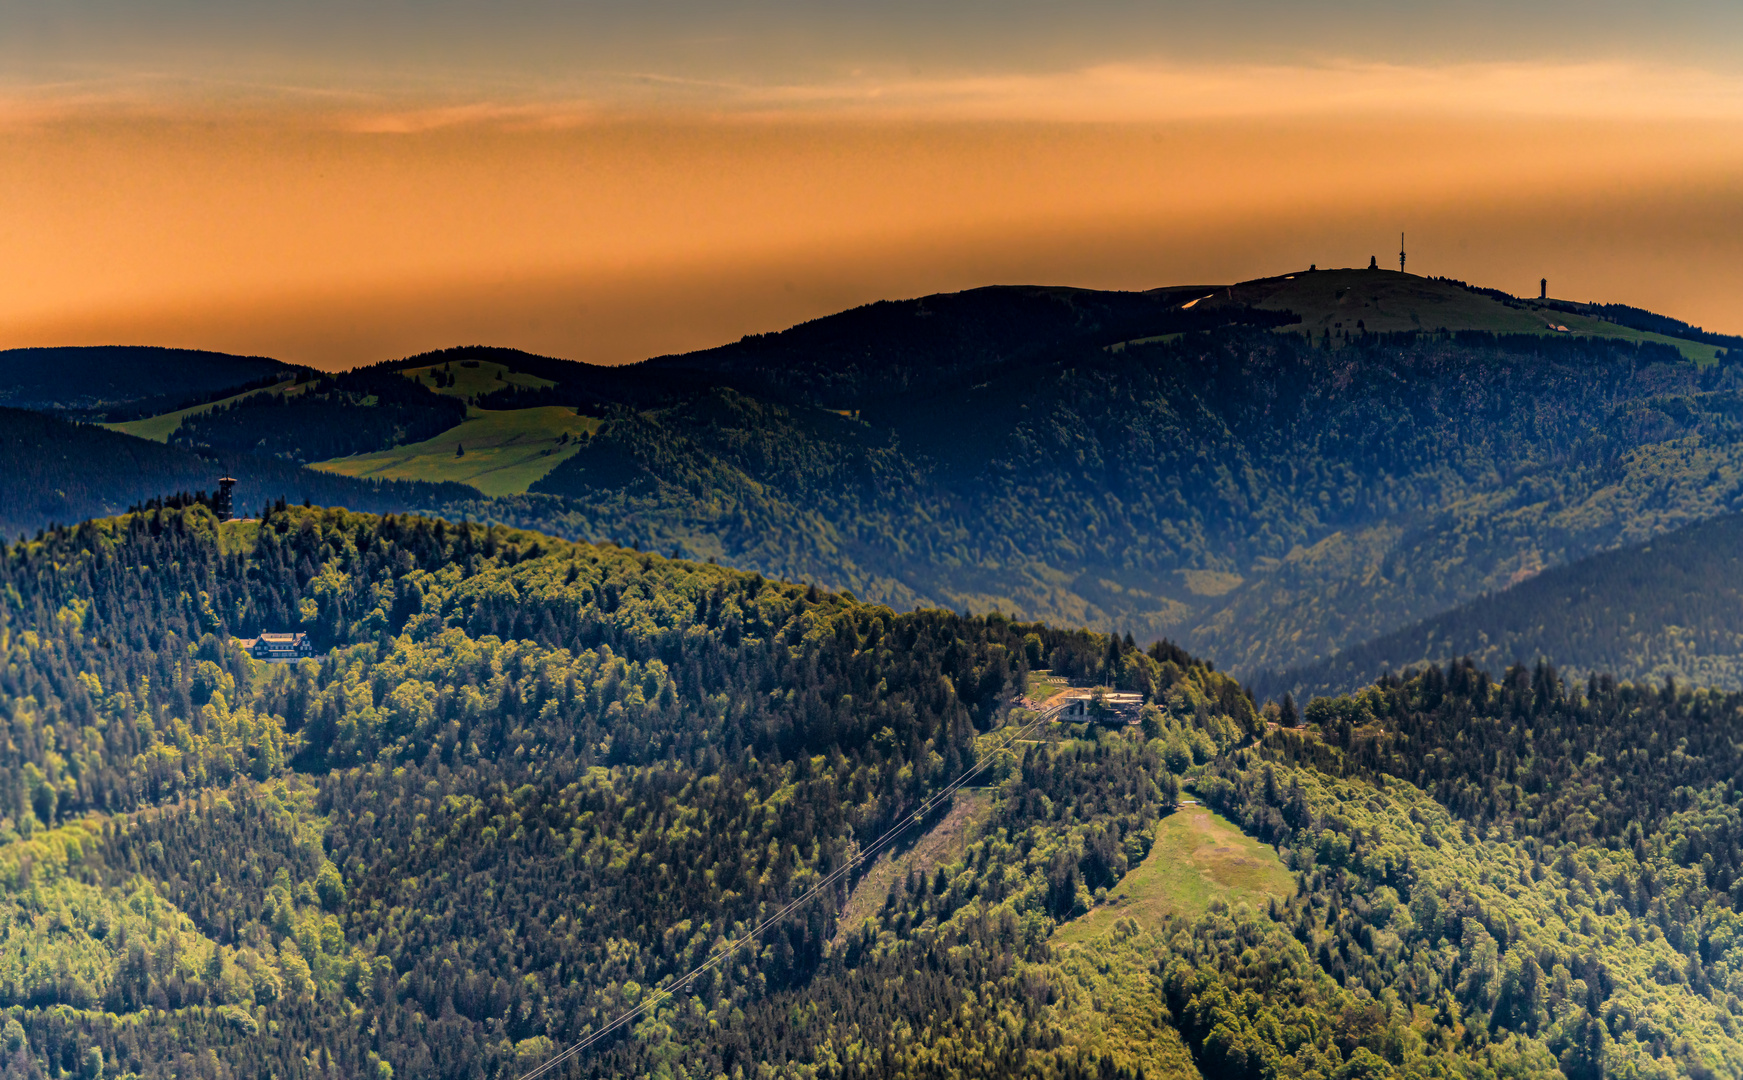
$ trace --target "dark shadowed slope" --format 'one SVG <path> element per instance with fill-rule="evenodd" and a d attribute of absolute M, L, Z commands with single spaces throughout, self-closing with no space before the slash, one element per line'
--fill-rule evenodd
<path fill-rule="evenodd" d="M 802 324 L 778 333 L 755 335 L 715 349 L 651 360 L 640 366 L 653 371 L 703 370 L 744 391 L 831 408 L 857 408 L 910 393 L 980 367 L 1019 365 L 1073 343 L 1108 345 L 1134 337 L 1257 320 L 1269 325 L 1290 321 L 1232 306 L 1201 312 L 1182 311 L 1182 305 L 1202 290 L 1190 286 L 1141 293 L 1011 285 L 876 303 Z"/>
<path fill-rule="evenodd" d="M 207 458 L 161 444 L 28 411 L 0 408 L 0 536 L 10 537 L 34 532 L 52 523 L 71 523 L 116 512 L 153 497 L 212 489 L 216 478 L 228 474 L 239 480 L 235 493 L 237 514 L 253 513 L 270 500 L 311 501 L 379 512 L 399 511 L 477 496 L 475 490 L 458 484 L 380 483 L 315 472 L 282 462 L 236 454 Z"/>
<path fill-rule="evenodd" d="M 423 441 L 460 424 L 467 416 L 467 404 L 389 370 L 371 368 L 309 379 L 291 394 L 282 389 L 265 390 L 187 418 L 169 436 L 170 444 L 196 451 L 255 455 L 302 463 L 382 450 L 405 443 Z"/>
<path fill-rule="evenodd" d="M 1298 695 L 1340 692 L 1367 683 L 1386 671 L 1467 656 L 1496 674 L 1511 663 L 1546 658 L 1573 675 L 1605 670 L 1619 677 L 1659 683 L 1668 677 L 1687 684 L 1743 689 L 1743 516 L 1731 515 L 1697 524 L 1646 543 L 1600 554 L 1548 571 L 1515 586 L 1353 648 L 1323 662 L 1257 680 L 1258 690 L 1280 696 L 1285 689 Z"/>
<path fill-rule="evenodd" d="M 607 411 L 596 434 L 519 500 L 473 511 L 565 532 L 711 556 L 770 573 L 840 586 L 896 605 L 989 608 L 1185 641 L 1219 662 L 1250 673 L 1322 657 L 1503 586 L 1514 577 L 1730 510 L 1743 491 L 1743 446 L 1731 424 L 1743 370 L 1728 363 L 1698 369 L 1665 346 L 1564 338 L 1377 335 L 1310 344 L 1296 334 L 1232 328 L 1111 350 L 1083 343 L 984 375 L 967 373 L 848 416 L 720 388 L 665 407 Z"/>
<path fill-rule="evenodd" d="M 96 410 L 144 399 L 162 399 L 164 411 L 206 394 L 275 376 L 288 376 L 299 370 L 274 359 L 198 350 L 132 346 L 0 349 L 0 405 L 31 409 Z"/>

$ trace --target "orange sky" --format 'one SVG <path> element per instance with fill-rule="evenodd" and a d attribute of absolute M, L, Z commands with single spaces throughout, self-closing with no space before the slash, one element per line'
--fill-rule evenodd
<path fill-rule="evenodd" d="M 0 346 L 126 342 L 218 348 L 337 368 L 460 343 L 492 343 L 604 363 L 705 346 L 880 298 L 1017 281 L 1123 288 L 1244 279 L 1301 267 L 1393 263 L 1398 229 L 1409 230 L 1410 268 L 1529 294 L 1544 275 L 1559 297 L 1629 302 L 1723 331 L 1743 334 L 1743 84 L 1705 73 L 1652 67 L 1506 64 L 1406 68 L 1103 66 L 1051 74 L 836 82 L 728 89 L 705 103 L 617 103 L 547 96 L 220 94 L 107 87 L 0 92 Z"/>

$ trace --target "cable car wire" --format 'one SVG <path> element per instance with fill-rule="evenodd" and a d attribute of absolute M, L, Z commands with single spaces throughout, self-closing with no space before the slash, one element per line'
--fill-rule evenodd
<path fill-rule="evenodd" d="M 996 757 L 1025 735 L 1049 720 L 1058 710 L 1043 712 L 988 753 L 961 775 L 935 792 L 864 849 L 784 906 L 682 976 L 661 986 L 641 1003 L 571 1045 L 560 1054 L 517 1078 L 521 1080 L 537 1080 L 670 998 L 704 972 L 714 967 L 837 882 L 861 863 L 872 857 L 896 837 L 913 825 L 991 764 Z"/>

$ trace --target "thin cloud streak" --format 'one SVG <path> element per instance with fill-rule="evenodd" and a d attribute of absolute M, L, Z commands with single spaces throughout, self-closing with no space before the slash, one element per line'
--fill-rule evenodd
<path fill-rule="evenodd" d="M 338 129 L 373 134 L 407 134 L 451 127 L 562 128 L 613 118 L 670 117 L 1127 123 L 1194 120 L 1335 117 L 1496 117 L 1628 120 L 1743 120 L 1743 77 L 1704 69 L 1617 61 L 1583 63 L 1523 62 L 1411 65 L 1332 60 L 1317 65 L 1110 63 L 1063 71 L 918 78 L 855 71 L 827 81 L 765 83 L 701 79 L 657 72 L 593 73 L 562 82 L 402 83 L 343 87 L 128 74 L 0 88 L 0 127 L 48 123 L 105 114 L 296 113 Z"/>
<path fill-rule="evenodd" d="M 1743 78 L 1699 70 L 1607 62 L 1580 64 L 1528 63 L 1472 63 L 1431 67 L 1342 62 L 1320 66 L 1223 65 L 1207 66 L 1109 64 L 1049 75 L 1016 75 L 924 80 L 856 80 L 833 84 L 737 88 L 737 105 L 750 109 L 866 113 L 904 118 L 986 119 L 1102 122 L 1326 116 L 1494 116 L 1617 119 L 1743 119 Z"/>

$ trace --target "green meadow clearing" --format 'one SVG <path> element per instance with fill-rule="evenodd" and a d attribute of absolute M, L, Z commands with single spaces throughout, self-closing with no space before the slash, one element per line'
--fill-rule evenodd
<path fill-rule="evenodd" d="M 1110 891 L 1106 903 L 1056 930 L 1054 941 L 1063 944 L 1086 942 L 1104 935 L 1122 918 L 1130 918 L 1146 929 L 1158 927 L 1167 914 L 1195 917 L 1205 912 L 1213 899 L 1220 898 L 1231 905 L 1244 900 L 1256 907 L 1269 897 L 1285 898 L 1295 887 L 1294 877 L 1278 858 L 1275 849 L 1248 836 L 1228 820 L 1201 805 L 1185 805 L 1158 823 L 1156 837 L 1148 856 Z"/>
<path fill-rule="evenodd" d="M 520 494 L 579 449 L 580 437 L 597 429 L 599 421 L 559 405 L 499 411 L 474 408 L 466 421 L 426 441 L 377 452 L 315 463 L 310 467 L 357 478 L 459 482 L 472 485 L 489 497 Z"/>
<path fill-rule="evenodd" d="M 283 393 L 290 397 L 301 393 L 309 384 L 287 380 L 268 387 L 260 387 L 215 401 L 136 420 L 99 425 L 113 431 L 166 444 L 170 437 L 186 418 L 205 413 L 221 406 L 227 406 L 246 397 L 262 393 Z"/>
<path fill-rule="evenodd" d="M 1200 805 L 1183 806 L 1157 824 L 1155 840 L 1147 857 L 1110 891 L 1107 903 L 1056 929 L 1050 941 L 1056 947 L 1049 970 L 1060 996 L 1052 1011 L 1071 1040 L 1091 1054 L 1109 1054 L 1115 1063 L 1160 1080 L 1197 1080 L 1202 1075 L 1176 1030 L 1163 1020 L 1168 1011 L 1153 970 L 1167 915 L 1194 919 L 1206 913 L 1214 900 L 1261 909 L 1268 897 L 1285 898 L 1296 889 L 1293 876 L 1278 859 L 1274 849 L 1247 836 L 1225 818 Z"/>
<path fill-rule="evenodd" d="M 1054 695 L 1069 687 L 1069 682 L 1064 676 L 1057 676 L 1046 670 L 1037 670 L 1029 673 L 1026 691 L 1027 696 L 1034 701 L 1043 702 Z"/>
<path fill-rule="evenodd" d="M 501 390 L 510 385 L 530 389 L 554 386 L 553 382 L 533 375 L 513 371 L 499 363 L 488 361 L 462 361 L 402 369 L 401 374 L 442 395 L 468 400 Z M 452 376 L 452 385 L 440 385 Z"/>
<path fill-rule="evenodd" d="M 1523 297 L 1518 308 L 1448 282 L 1385 270 L 1340 269 L 1298 274 L 1244 283 L 1228 290 L 1228 299 L 1268 310 L 1290 310 L 1302 316 L 1301 324 L 1286 329 L 1316 336 L 1325 331 L 1355 331 L 1359 320 L 1369 332 L 1474 330 L 1505 334 L 1556 335 L 1558 325 L 1572 335 L 1671 345 L 1692 361 L 1705 365 L 1717 360 L 1718 347 L 1623 326 L 1597 317 L 1560 312 Z"/>

